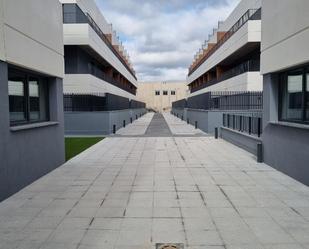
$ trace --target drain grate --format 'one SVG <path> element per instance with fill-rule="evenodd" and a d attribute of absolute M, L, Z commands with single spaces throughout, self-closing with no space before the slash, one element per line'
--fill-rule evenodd
<path fill-rule="evenodd" d="M 180 243 L 157 243 L 156 245 L 156 249 L 184 249 L 184 244 Z"/>

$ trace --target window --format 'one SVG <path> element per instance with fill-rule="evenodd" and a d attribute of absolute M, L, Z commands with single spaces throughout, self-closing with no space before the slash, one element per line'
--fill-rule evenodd
<path fill-rule="evenodd" d="M 32 73 L 28 73 L 18 70 L 14 68 L 9 68 L 8 77 L 8 87 L 9 103 L 10 121 L 11 125 L 15 125 L 35 122 L 48 121 L 48 86 L 47 79 L 41 76 L 36 75 Z"/>
<path fill-rule="evenodd" d="M 156 90 L 155 93 L 156 96 L 160 95 L 160 91 L 158 90 Z"/>
<path fill-rule="evenodd" d="M 168 91 L 163 91 L 163 95 L 168 95 Z"/>
<path fill-rule="evenodd" d="M 280 120 L 286 121 L 297 122 L 305 122 L 309 121 L 309 71 L 305 69 L 299 69 L 292 71 L 288 72 L 281 75 L 281 81 L 279 87 L 280 95 L 279 93 L 280 99 Z"/>
<path fill-rule="evenodd" d="M 176 92 L 175 91 L 171 91 L 171 95 L 176 95 Z"/>

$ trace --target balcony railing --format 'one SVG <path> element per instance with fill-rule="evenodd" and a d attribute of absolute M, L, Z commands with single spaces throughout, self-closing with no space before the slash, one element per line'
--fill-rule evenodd
<path fill-rule="evenodd" d="M 89 14 L 87 13 L 86 15 L 88 19 L 88 23 L 93 29 L 101 39 L 109 48 L 113 53 L 126 68 L 136 80 L 138 80 L 137 79 L 134 73 L 130 67 L 127 64 L 123 58 L 119 54 L 117 51 L 110 42 L 107 37 L 102 31 Z"/>
<path fill-rule="evenodd" d="M 205 88 L 216 84 L 222 81 L 229 79 L 247 72 L 255 72 L 260 70 L 260 61 L 258 60 L 249 60 L 245 62 L 244 62 L 237 66 L 225 72 L 218 78 L 213 79 L 202 84 L 196 87 L 192 87 L 190 91 L 192 93 L 200 90 Z"/>
<path fill-rule="evenodd" d="M 198 64 L 193 67 L 189 72 L 189 76 L 202 64 L 213 54 L 230 38 L 242 27 L 250 20 L 260 20 L 261 18 L 261 8 L 259 9 L 250 9 L 233 25 L 230 30 L 226 32 L 222 38 L 211 48 L 208 52 L 198 63 Z"/>
<path fill-rule="evenodd" d="M 90 74 L 113 85 L 134 95 L 136 95 L 136 87 L 131 84 L 131 88 L 129 85 L 125 85 L 121 83 L 117 80 L 116 81 L 113 77 L 109 76 L 101 70 L 98 68 L 94 69 L 96 70 L 90 70 L 89 73 Z"/>

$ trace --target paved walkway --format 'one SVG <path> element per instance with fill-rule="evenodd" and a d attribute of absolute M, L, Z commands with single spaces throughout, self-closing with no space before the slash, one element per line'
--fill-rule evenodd
<path fill-rule="evenodd" d="M 309 188 L 264 164 L 258 164 L 250 154 L 222 140 L 216 140 L 210 137 L 111 137 L 104 140 L 0 204 L 0 249 L 7 249 L 136 249 L 154 249 L 155 244 L 165 242 L 184 243 L 186 249 L 309 249 Z"/>
<path fill-rule="evenodd" d="M 143 116 L 135 121 L 131 124 L 129 124 L 124 128 L 119 129 L 116 134 L 119 135 L 133 136 L 136 135 L 144 135 L 154 115 L 154 113 L 148 113 Z"/>
<path fill-rule="evenodd" d="M 163 113 L 163 115 L 168 124 L 171 131 L 174 135 L 205 135 L 205 134 L 202 130 L 198 129 L 195 129 L 195 127 L 191 125 L 187 125 L 187 123 L 178 118 L 174 116 L 169 113 Z"/>
<path fill-rule="evenodd" d="M 163 115 L 159 113 L 155 113 L 157 114 L 154 114 L 153 118 L 146 132 L 146 135 L 157 137 L 158 136 L 171 136 L 172 134 L 170 129 L 169 126 L 165 120 Z"/>

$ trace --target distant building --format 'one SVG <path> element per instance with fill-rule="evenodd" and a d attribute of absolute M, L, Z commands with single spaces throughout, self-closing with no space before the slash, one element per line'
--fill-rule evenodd
<path fill-rule="evenodd" d="M 174 102 L 181 99 L 186 98 L 188 92 L 188 88 L 185 82 L 143 82 L 138 84 L 137 95 L 138 100 L 146 103 L 146 108 L 151 109 L 158 112 L 163 112 L 170 111 L 172 106 L 172 102 Z"/>

